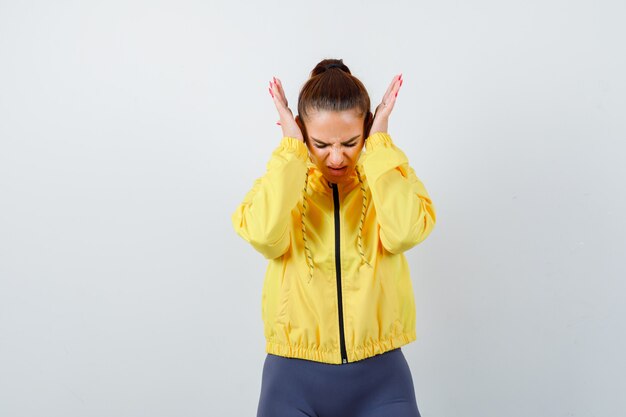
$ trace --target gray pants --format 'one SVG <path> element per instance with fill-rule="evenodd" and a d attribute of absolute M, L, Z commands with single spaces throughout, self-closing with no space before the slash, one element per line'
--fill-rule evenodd
<path fill-rule="evenodd" d="M 337 365 L 267 354 L 263 369 L 262 384 L 257 413 L 257 417 L 412 417 L 421 417 L 417 406 L 411 372 L 400 347 L 396 349 L 355 362 Z"/>

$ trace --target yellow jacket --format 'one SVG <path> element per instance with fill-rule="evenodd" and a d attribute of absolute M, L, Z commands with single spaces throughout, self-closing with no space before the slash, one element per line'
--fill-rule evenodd
<path fill-rule="evenodd" d="M 285 136 L 273 152 L 265 174 L 257 180 L 232 215 L 232 223 L 237 233 L 269 260 L 264 279 L 261 303 L 267 353 L 334 364 L 353 362 L 382 353 L 414 341 L 416 337 L 414 296 L 408 265 L 403 253 L 425 239 L 433 229 L 436 218 L 434 206 L 424 186 L 408 163 L 407 156 L 393 143 L 389 133 L 376 132 L 367 139 L 364 152 L 360 154 L 354 174 L 346 184 L 329 184 L 309 157 L 306 145 L 296 138 Z"/>

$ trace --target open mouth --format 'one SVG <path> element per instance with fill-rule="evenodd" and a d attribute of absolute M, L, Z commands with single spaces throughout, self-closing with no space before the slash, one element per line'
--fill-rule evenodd
<path fill-rule="evenodd" d="M 339 168 L 340 169 L 328 167 L 329 172 L 334 175 L 341 175 L 345 173 L 347 166 L 343 166 L 345 167 Z"/>

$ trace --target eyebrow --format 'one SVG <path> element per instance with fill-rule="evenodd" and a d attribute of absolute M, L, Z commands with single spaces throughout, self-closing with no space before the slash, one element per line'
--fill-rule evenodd
<path fill-rule="evenodd" d="M 351 138 L 346 141 L 342 142 L 343 145 L 347 145 L 348 144 L 354 140 L 360 137 L 361 136 L 360 134 Z M 324 142 L 318 139 L 312 137 L 310 138 L 317 142 L 325 145 L 329 145 L 329 143 Z"/>

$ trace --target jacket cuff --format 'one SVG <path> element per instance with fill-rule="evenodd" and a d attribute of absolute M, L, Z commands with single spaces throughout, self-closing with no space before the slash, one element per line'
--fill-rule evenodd
<path fill-rule="evenodd" d="M 295 153 L 298 158 L 306 162 L 308 155 L 308 150 L 304 142 L 296 138 L 292 137 L 284 136 L 281 140 L 278 148 L 285 151 Z"/>
<path fill-rule="evenodd" d="M 366 144 L 366 151 L 364 156 L 363 165 L 366 176 L 371 184 L 375 184 L 381 175 L 389 171 L 408 163 L 408 159 L 402 150 L 395 146 L 389 134 L 382 132 L 376 132 L 368 137 Z"/>
<path fill-rule="evenodd" d="M 366 152 L 382 147 L 392 148 L 394 144 L 391 137 L 388 133 L 382 132 L 375 132 L 368 137 L 365 143 Z"/>

